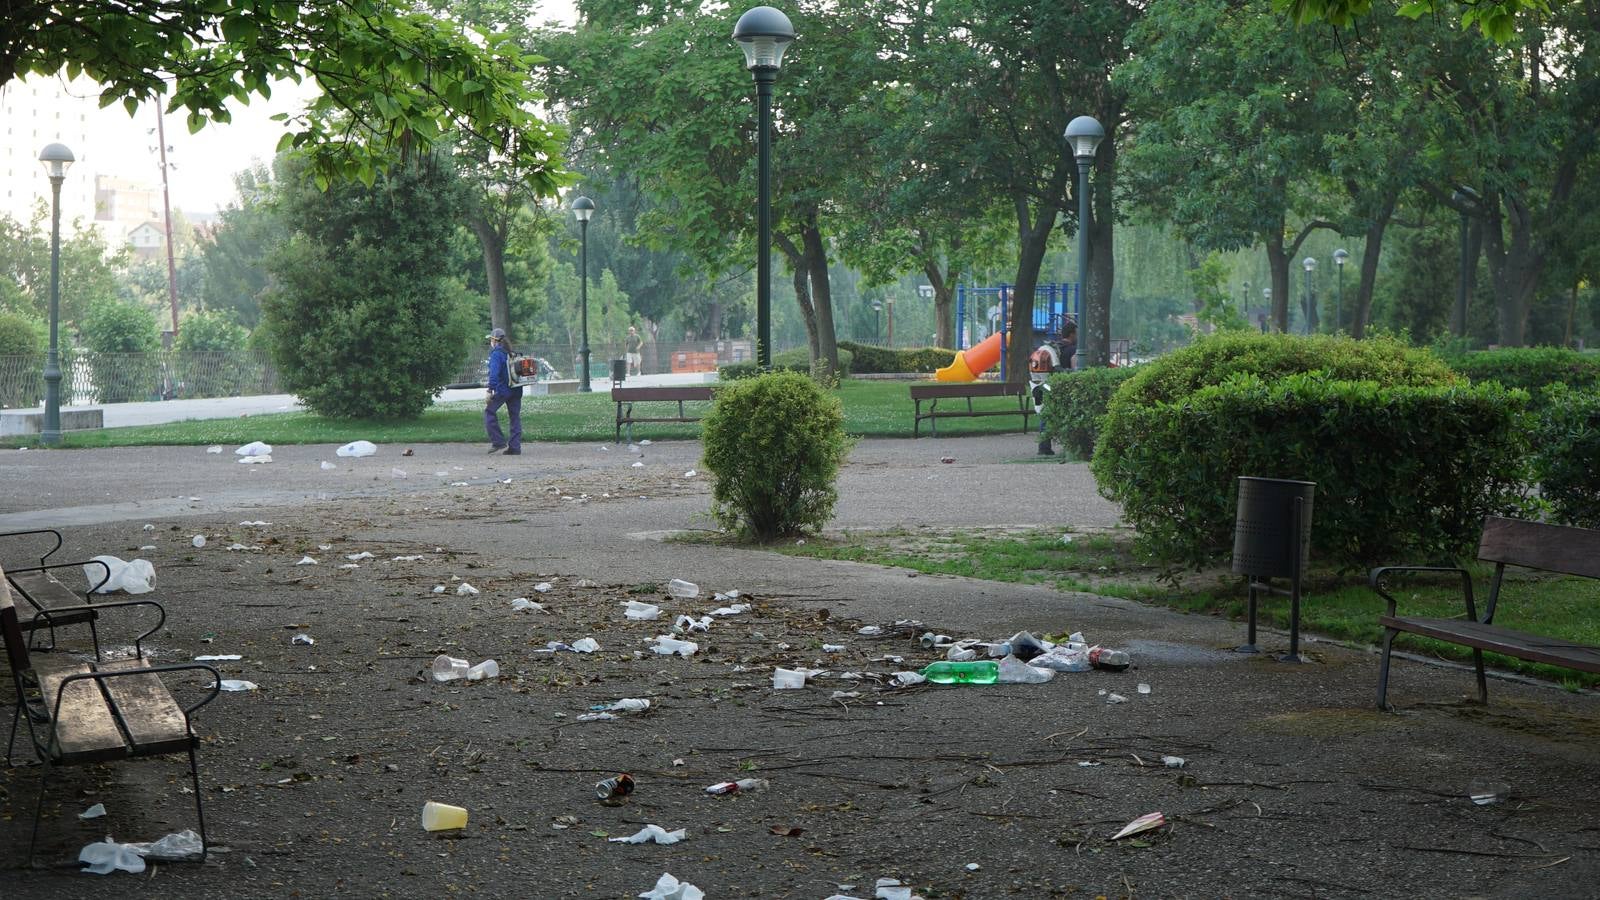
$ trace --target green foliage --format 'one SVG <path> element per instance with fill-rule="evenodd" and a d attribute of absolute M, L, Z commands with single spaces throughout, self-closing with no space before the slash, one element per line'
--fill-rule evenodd
<path fill-rule="evenodd" d="M 1197 320 L 1220 330 L 1241 330 L 1249 327 L 1224 283 L 1228 275 L 1228 269 L 1218 252 L 1212 252 L 1195 268 L 1188 273 L 1191 288 L 1199 305 Z"/>
<path fill-rule="evenodd" d="M 852 361 L 846 368 L 853 373 L 930 373 L 951 364 L 955 351 L 941 348 L 916 348 L 894 349 L 843 341 L 839 343 L 842 366 L 845 352 L 849 351 Z"/>
<path fill-rule="evenodd" d="M 98 83 L 102 106 L 121 101 L 131 116 L 142 101 L 161 98 L 169 111 L 186 110 L 189 130 L 232 119 L 226 103 L 270 96 L 273 79 L 300 80 L 311 72 L 324 93 L 293 119 L 278 149 L 302 149 L 310 154 L 314 176 L 323 186 L 333 179 L 357 179 L 368 185 L 406 152 L 450 142 L 457 131 L 475 134 L 520 168 L 527 183 L 554 190 L 560 138 L 531 112 L 540 96 L 528 86 L 528 74 L 540 60 L 523 52 L 509 34 L 466 29 L 452 20 L 417 11 L 396 0 L 357 0 L 347 3 L 168 2 L 135 0 L 113 6 L 87 0 L 23 0 L 9 4 L 0 28 L 0 87 L 20 76 L 86 75 Z"/>
<path fill-rule="evenodd" d="M 0 312 L 0 356 L 41 353 L 45 351 L 48 338 L 48 324 L 38 318 L 18 312 Z"/>
<path fill-rule="evenodd" d="M 1539 401 L 1539 391 L 1547 386 L 1564 385 L 1579 390 L 1600 389 L 1600 356 L 1579 353 L 1570 349 L 1551 347 L 1513 348 L 1447 354 L 1443 358 L 1454 369 L 1476 382 L 1495 381 L 1507 387 L 1525 389 Z"/>
<path fill-rule="evenodd" d="M 1518 17 L 1532 20 L 1550 9 L 1546 0 L 1483 0 L 1462 4 L 1447 4 L 1440 0 L 1405 0 L 1394 9 L 1397 15 L 1413 19 L 1460 11 L 1462 28 L 1476 27 L 1489 37 L 1500 42 L 1506 42 L 1514 36 Z M 1373 14 L 1373 0 L 1272 0 L 1275 10 L 1289 13 L 1296 23 L 1305 26 L 1322 22 L 1339 27 L 1351 26 Z"/>
<path fill-rule="evenodd" d="M 831 519 L 837 495 L 834 481 L 850 444 L 843 427 L 843 413 L 838 399 L 824 392 L 810 378 L 792 373 L 773 373 L 731 383 L 719 390 L 702 426 L 705 467 L 715 475 L 712 514 L 723 527 L 759 541 L 819 530 Z"/>
<path fill-rule="evenodd" d="M 94 304 L 84 321 L 81 332 L 86 348 L 92 352 L 89 358 L 96 402 L 109 403 L 159 399 L 160 360 L 157 353 L 161 348 L 160 328 L 155 313 L 142 305 L 119 301 L 105 301 Z"/>
<path fill-rule="evenodd" d="M 427 157 L 389 174 L 371 188 L 345 184 L 320 193 L 300 178 L 284 178 L 282 200 L 293 235 L 270 266 L 279 283 L 264 297 L 263 312 L 269 346 L 286 389 L 298 395 L 310 410 L 335 418 L 411 418 L 419 415 L 454 374 L 470 345 L 474 328 L 468 300 L 459 283 L 443 275 L 440 266 L 463 200 L 460 183 L 442 166 Z"/>
<path fill-rule="evenodd" d="M 1269 379 L 1241 373 L 1170 402 L 1124 402 L 1138 377 L 1119 393 L 1105 422 L 1092 466 L 1102 494 L 1122 505 L 1124 517 L 1137 528 L 1147 548 L 1169 560 L 1198 567 L 1228 552 L 1233 538 L 1237 477 L 1245 475 L 1315 481 L 1313 544 L 1317 557 L 1351 567 L 1405 559 L 1443 559 L 1472 550 L 1484 516 L 1519 508 L 1527 454 L 1526 393 L 1493 386 L 1382 385 L 1374 381 L 1336 381 L 1315 372 Z"/>
<path fill-rule="evenodd" d="M 781 351 L 772 355 L 772 371 L 797 373 L 809 376 L 815 374 L 808 348 L 800 347 Z M 719 366 L 719 380 L 730 381 L 752 378 L 760 374 L 760 370 L 756 362 L 750 361 Z M 838 351 L 839 363 L 839 373 L 847 374 L 852 370 L 853 354 L 841 345 Z"/>
<path fill-rule="evenodd" d="M 202 351 L 222 351 L 243 349 L 249 335 L 244 328 L 235 323 L 231 315 L 210 311 L 191 314 L 182 320 L 176 343 L 176 349 L 183 352 Z"/>
<path fill-rule="evenodd" d="M 254 375 L 255 361 L 243 351 L 248 339 L 246 330 L 234 322 L 230 313 L 203 312 L 192 314 L 182 320 L 176 343 L 178 353 L 174 355 L 179 394 L 184 398 L 236 396 Z"/>
<path fill-rule="evenodd" d="M 242 326 L 253 329 L 260 321 L 260 298 L 268 283 L 267 261 L 271 254 L 287 237 L 282 215 L 271 201 L 275 188 L 272 173 L 265 165 L 258 164 L 233 176 L 239 199 L 221 211 L 217 225 L 198 245 L 204 273 L 201 292 L 207 310 L 230 311 Z"/>
<path fill-rule="evenodd" d="M 1384 387 L 1404 385 L 1449 385 L 1463 380 L 1429 351 L 1410 348 L 1391 338 L 1379 337 L 1358 341 L 1343 337 L 1318 335 L 1304 336 L 1242 332 L 1209 336 L 1141 367 L 1111 404 L 1114 412 L 1118 407 L 1177 401 L 1203 387 L 1224 383 L 1239 374 L 1251 374 L 1270 381 L 1289 374 L 1319 372 L 1334 380 L 1367 380 Z"/>
<path fill-rule="evenodd" d="M 26 223 L 0 214 L 0 310 L 19 312 L 48 320 L 51 254 L 48 208 L 41 203 Z M 98 231 L 80 223 L 71 233 L 64 221 L 60 250 L 59 314 L 61 323 L 81 323 L 92 304 L 117 297 L 117 278 L 112 266 L 121 258 L 107 259 L 106 249 Z"/>
<path fill-rule="evenodd" d="M 1046 432 L 1077 458 L 1087 460 L 1092 457 L 1100 429 L 1100 420 L 1106 414 L 1111 398 L 1120 386 L 1137 372 L 1133 367 L 1098 367 L 1056 374 L 1049 379 L 1050 388 L 1043 411 Z"/>
<path fill-rule="evenodd" d="M 1541 400 L 1542 409 L 1534 436 L 1533 474 L 1538 483 L 1542 500 L 1549 504 L 1557 521 L 1589 528 L 1600 528 L 1600 392 L 1573 390 L 1563 385 L 1554 385 L 1544 391 Z"/>

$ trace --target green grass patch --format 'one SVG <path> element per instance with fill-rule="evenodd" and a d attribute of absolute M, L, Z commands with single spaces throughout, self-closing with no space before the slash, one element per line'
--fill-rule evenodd
<path fill-rule="evenodd" d="M 880 532 L 854 532 L 842 538 L 771 547 L 789 555 L 854 561 L 1010 583 L 1046 584 L 1061 590 L 1078 590 L 1152 603 L 1187 612 L 1218 615 L 1242 622 L 1247 614 L 1247 595 L 1242 578 L 1220 570 L 1163 579 L 1164 568 L 1141 558 L 1134 549 L 1132 532 L 1074 533 L 1071 543 L 1063 543 L 1060 529 L 975 534 L 899 529 Z M 1508 570 L 1495 616 L 1496 625 L 1600 646 L 1600 591 L 1593 580 Z M 1386 604 L 1367 584 L 1365 575 L 1312 571 L 1301 604 L 1302 629 L 1348 642 L 1378 644 L 1383 636 L 1377 621 Z M 1392 589 L 1401 615 L 1429 617 L 1465 617 L 1458 579 L 1419 576 L 1400 582 Z M 1600 676 L 1491 654 L 1485 656 L 1493 666 L 1555 681 L 1571 689 L 1600 685 Z M 1471 650 L 1460 646 L 1411 635 L 1401 635 L 1395 646 L 1414 652 L 1470 663 Z M 1258 618 L 1264 626 L 1289 629 L 1289 597 L 1261 597 Z M 1468 568 L 1473 574 L 1479 615 L 1483 614 L 1492 567 L 1475 563 Z"/>
<path fill-rule="evenodd" d="M 69 432 L 63 435 L 62 446 L 74 448 L 168 445 L 238 445 L 257 440 L 283 445 L 349 442 L 360 438 L 378 443 L 473 443 L 485 441 L 480 401 L 455 401 L 435 405 L 413 421 L 328 419 L 308 412 L 286 412 L 225 419 L 191 420 L 167 424 Z M 616 408 L 607 391 L 525 397 L 523 404 L 524 439 L 528 441 L 569 442 L 610 441 L 614 438 Z M 909 437 L 912 429 L 913 409 L 906 381 L 846 380 L 835 391 L 843 406 L 846 432 L 859 437 Z M 1021 433 L 1021 418 L 995 416 L 940 421 L 940 435 Z M 698 439 L 699 424 L 651 423 L 633 426 L 635 439 Z M 38 446 L 38 436 L 9 437 L 0 442 L 3 447 Z M 983 398 L 974 407 L 1000 409 L 1016 402 L 1010 398 Z M 660 410 L 675 412 L 676 403 L 661 403 Z M 635 412 L 644 413 L 652 406 L 640 405 Z"/>

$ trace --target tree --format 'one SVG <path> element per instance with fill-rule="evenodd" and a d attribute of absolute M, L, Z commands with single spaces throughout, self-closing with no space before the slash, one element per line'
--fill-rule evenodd
<path fill-rule="evenodd" d="M 342 418 L 411 418 L 420 414 L 457 370 L 475 332 L 470 300 L 459 282 L 444 275 L 439 260 L 447 251 L 465 200 L 465 189 L 446 162 L 426 155 L 391 171 L 369 188 L 348 183 L 318 192 L 305 177 L 299 160 L 284 173 L 281 200 L 292 236 L 270 262 L 276 285 L 267 292 L 262 305 L 268 345 L 287 388 L 318 414 Z"/>
<path fill-rule="evenodd" d="M 1555 0 L 1554 4 L 1546 0 L 1471 0 L 1459 4 L 1438 0 L 1406 0 L 1395 8 L 1398 15 L 1413 19 L 1460 11 L 1460 22 L 1463 28 L 1476 27 L 1493 40 L 1505 42 L 1511 39 L 1518 20 L 1537 16 L 1555 6 L 1563 5 L 1562 0 Z M 1354 25 L 1372 14 L 1373 0 L 1272 0 L 1276 9 L 1288 12 L 1297 24 L 1306 25 L 1321 22 L 1340 27 Z"/>
<path fill-rule="evenodd" d="M 466 29 L 449 20 L 414 11 L 398 0 L 349 0 L 337 3 L 263 3 L 252 0 L 132 0 L 112 5 L 90 0 L 12 0 L 0 22 L 0 87 L 26 74 L 88 76 L 102 85 L 101 105 L 121 101 L 132 116 L 140 102 L 166 96 L 168 111 L 186 110 L 190 130 L 231 119 L 225 101 L 269 96 L 273 79 L 314 79 L 322 92 L 291 125 L 279 149 L 305 148 L 315 177 L 323 185 L 336 178 L 357 178 L 367 184 L 407 151 L 453 140 L 455 132 L 474 133 L 521 167 L 528 182 L 553 190 L 558 176 L 557 138 L 530 110 L 537 96 L 525 82 L 535 62 L 506 35 Z"/>
<path fill-rule="evenodd" d="M 0 310 L 18 311 L 44 319 L 48 318 L 50 282 L 50 240 L 45 207 L 41 204 L 27 224 L 0 214 Z M 124 254 L 109 257 L 97 229 L 81 227 L 81 222 L 69 233 L 64 229 L 60 250 L 60 287 L 59 308 L 60 322 L 70 324 L 80 323 L 94 304 L 118 297 L 118 282 L 113 267 L 123 262 Z"/>
<path fill-rule="evenodd" d="M 258 165 L 235 174 L 234 181 L 239 197 L 220 213 L 220 222 L 198 244 L 204 272 L 201 293 L 204 309 L 214 311 L 227 311 L 245 328 L 254 328 L 260 319 L 260 298 L 268 283 L 267 260 L 288 236 L 281 214 L 272 202 L 275 187 L 271 170 L 265 165 Z"/>

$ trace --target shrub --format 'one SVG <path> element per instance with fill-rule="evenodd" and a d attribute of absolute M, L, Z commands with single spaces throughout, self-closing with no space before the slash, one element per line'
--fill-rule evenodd
<path fill-rule="evenodd" d="M 48 333 L 48 325 L 41 320 L 15 312 L 0 312 L 0 355 L 17 355 L 43 353 L 47 349 Z"/>
<path fill-rule="evenodd" d="M 182 321 L 176 343 L 177 355 L 175 360 L 181 395 L 185 397 L 219 397 L 236 396 L 255 374 L 252 370 L 255 364 L 243 351 L 248 335 L 245 329 L 234 323 L 231 314 L 216 312 L 200 312 L 188 316 Z"/>
<path fill-rule="evenodd" d="M 1121 391 L 1104 423 L 1092 466 L 1102 494 L 1122 504 L 1124 515 L 1152 551 L 1169 560 L 1197 567 L 1228 553 L 1232 543 L 1238 475 L 1315 481 L 1313 544 L 1317 555 L 1343 565 L 1360 566 L 1395 560 L 1441 559 L 1472 550 L 1484 516 L 1520 508 L 1527 453 L 1526 394 L 1496 385 L 1384 386 L 1372 381 L 1335 381 L 1317 374 L 1301 374 L 1270 380 L 1242 374 L 1171 403 L 1124 404 Z"/>
<path fill-rule="evenodd" d="M 1556 384 L 1545 391 L 1540 403 L 1541 410 L 1534 440 L 1533 473 L 1540 486 L 1541 498 L 1549 505 L 1556 520 L 1581 527 L 1600 528 L 1600 392 L 1581 392 Z"/>
<path fill-rule="evenodd" d="M 809 375 L 814 373 L 808 348 L 801 347 L 778 352 L 772 356 L 772 372 L 792 372 Z M 759 366 L 753 361 L 727 364 L 718 368 L 719 380 L 730 381 L 753 377 L 760 374 Z M 838 353 L 840 372 L 846 374 L 852 371 L 853 354 L 841 344 Z"/>
<path fill-rule="evenodd" d="M 851 443 L 844 432 L 841 404 L 806 376 L 794 373 L 771 373 L 733 382 L 717 391 L 712 408 L 703 421 L 704 466 L 715 475 L 712 515 L 723 527 L 761 541 L 819 529 L 831 519 L 837 498 L 835 486 L 838 469 Z"/>
<path fill-rule="evenodd" d="M 0 314 L 0 406 L 13 408 L 40 405 L 43 394 L 44 353 L 47 347 L 48 327 L 45 322 L 20 313 L 6 312 Z"/>
<path fill-rule="evenodd" d="M 1441 357 L 1454 369 L 1475 382 L 1495 381 L 1508 388 L 1519 388 L 1529 391 L 1536 403 L 1541 402 L 1540 390 L 1551 385 L 1562 384 L 1581 390 L 1600 389 L 1600 357 L 1585 355 L 1569 349 L 1549 347 L 1535 348 L 1515 348 L 1446 354 Z"/>
<path fill-rule="evenodd" d="M 1111 398 L 1118 388 L 1136 373 L 1136 369 L 1128 367 L 1118 368 L 1100 367 L 1055 374 L 1049 380 L 1050 388 L 1043 411 L 1046 433 L 1057 440 L 1078 459 L 1088 460 L 1092 457 L 1100 428 L 1100 419 L 1106 414 Z"/>
<path fill-rule="evenodd" d="M 955 351 L 937 348 L 919 348 L 893 349 L 847 342 L 839 343 L 841 350 L 848 349 L 853 355 L 854 362 L 849 370 L 854 373 L 930 373 L 951 363 Z"/>
<path fill-rule="evenodd" d="M 147 400 L 160 397 L 160 328 L 154 313 L 140 304 L 117 301 L 104 301 L 93 305 L 82 326 L 84 342 L 92 354 L 89 358 L 96 402 L 106 403 Z"/>
<path fill-rule="evenodd" d="M 1358 341 L 1343 337 L 1321 335 L 1303 336 L 1249 332 L 1229 332 L 1202 338 L 1195 343 L 1142 366 L 1113 400 L 1112 408 L 1177 400 L 1205 386 L 1221 384 L 1243 372 L 1268 380 L 1302 372 L 1322 372 L 1333 380 L 1369 380 L 1383 387 L 1403 385 L 1447 385 L 1462 382 L 1461 377 L 1428 351 L 1411 348 L 1391 338 L 1379 337 Z"/>

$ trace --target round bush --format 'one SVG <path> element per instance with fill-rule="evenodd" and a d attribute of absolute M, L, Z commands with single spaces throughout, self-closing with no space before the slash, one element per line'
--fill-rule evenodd
<path fill-rule="evenodd" d="M 1106 414 L 1112 395 L 1137 372 L 1134 368 L 1097 367 L 1052 375 L 1043 413 L 1046 433 L 1055 438 L 1076 458 L 1086 460 L 1092 457 L 1100 428 L 1100 419 Z"/>
<path fill-rule="evenodd" d="M 230 313 L 202 312 L 189 315 L 182 321 L 176 343 L 177 354 L 175 360 L 180 395 L 187 398 L 237 396 L 254 374 L 255 363 L 243 351 L 248 335 L 245 329 L 235 323 Z"/>
<path fill-rule="evenodd" d="M 89 350 L 93 351 L 89 358 L 96 402 L 104 403 L 151 400 L 161 397 L 160 327 L 156 315 L 150 310 L 136 303 L 105 301 L 93 305 L 82 326 L 82 335 Z"/>
<path fill-rule="evenodd" d="M 48 326 L 44 321 L 15 312 L 0 312 L 0 355 L 16 355 L 33 354 L 45 352 L 48 339 Z"/>
<path fill-rule="evenodd" d="M 819 530 L 831 519 L 837 498 L 835 480 L 850 443 L 844 431 L 840 401 L 817 386 L 809 377 L 794 373 L 771 373 L 730 383 L 717 391 L 712 408 L 703 421 L 704 467 L 715 475 L 712 514 L 719 524 L 748 538 L 766 540 Z"/>

